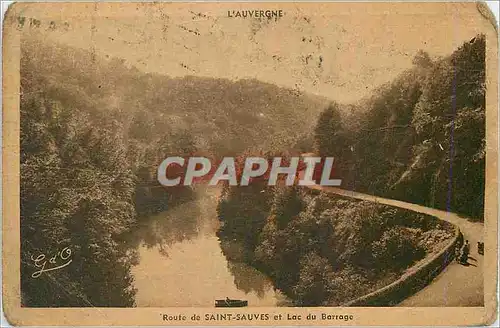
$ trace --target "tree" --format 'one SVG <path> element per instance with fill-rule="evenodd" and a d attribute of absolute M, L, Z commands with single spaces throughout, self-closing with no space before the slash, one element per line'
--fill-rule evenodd
<path fill-rule="evenodd" d="M 346 145 L 345 131 L 343 130 L 341 113 L 340 112 L 339 105 L 335 103 L 331 103 L 320 115 L 315 130 L 315 141 L 316 149 L 320 156 L 336 156 L 340 157 L 345 149 Z"/>
<path fill-rule="evenodd" d="M 288 223 L 304 209 L 305 205 L 300 194 L 299 188 L 296 186 L 289 187 L 287 186 L 277 186 L 275 190 L 273 204 L 271 210 L 271 214 L 274 218 L 276 220 L 278 228 L 282 229 L 286 227 Z"/>
<path fill-rule="evenodd" d="M 418 50 L 417 54 L 414 57 L 412 61 L 413 64 L 418 67 L 424 68 L 429 68 L 432 64 L 432 60 L 428 53 L 422 50 Z"/>
<path fill-rule="evenodd" d="M 420 246 L 417 231 L 405 227 L 397 226 L 385 231 L 380 239 L 372 243 L 372 252 L 380 267 L 405 268 L 411 263 L 424 257 L 425 256 L 425 252 L 424 248 Z"/>
<path fill-rule="evenodd" d="M 329 294 L 328 287 L 328 279 L 331 275 L 332 269 L 328 262 L 328 260 L 314 253 L 309 253 L 300 259 L 300 275 L 297 283 L 293 288 L 294 295 L 296 298 L 299 306 L 318 306 L 323 305 L 323 302 L 328 299 Z"/>

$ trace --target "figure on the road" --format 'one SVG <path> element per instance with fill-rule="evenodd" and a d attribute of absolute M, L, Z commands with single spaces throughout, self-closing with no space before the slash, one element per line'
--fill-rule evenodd
<path fill-rule="evenodd" d="M 464 238 L 463 234 L 459 229 L 459 234 L 457 240 L 457 246 L 460 250 L 462 247 L 464 242 Z"/>
<path fill-rule="evenodd" d="M 484 242 L 477 242 L 478 252 L 480 255 L 484 255 Z"/>
<path fill-rule="evenodd" d="M 464 245 L 462 251 L 460 258 L 460 262 L 463 264 L 465 264 L 467 263 L 470 251 L 470 245 L 468 241 L 469 240 L 466 240 Z"/>
<path fill-rule="evenodd" d="M 459 234 L 458 234 L 456 246 L 455 251 L 455 258 L 457 262 L 461 262 L 461 253 L 464 240 L 464 238 L 463 234 L 459 229 Z"/>

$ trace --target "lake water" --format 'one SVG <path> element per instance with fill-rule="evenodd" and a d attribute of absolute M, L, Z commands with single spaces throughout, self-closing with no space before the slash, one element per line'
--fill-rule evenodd
<path fill-rule="evenodd" d="M 275 290 L 270 279 L 262 273 L 243 263 L 228 261 L 222 251 L 216 233 L 218 226 L 216 209 L 220 190 L 215 187 L 200 187 L 196 190 L 199 196 L 197 200 L 186 203 L 152 217 L 145 221 L 136 233 L 139 261 L 132 271 L 137 289 L 136 302 L 138 307 L 213 307 L 215 299 L 248 299 L 248 307 L 263 306 L 286 306 L 292 304 L 279 290 Z"/>

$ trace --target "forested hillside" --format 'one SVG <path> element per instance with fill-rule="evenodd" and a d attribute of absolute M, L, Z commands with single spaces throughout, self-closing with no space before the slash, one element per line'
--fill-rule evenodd
<path fill-rule="evenodd" d="M 186 156 L 192 154 L 215 156 L 238 153 L 250 147 L 273 149 L 303 147 L 297 142 L 310 133 L 315 121 L 306 119 L 317 114 L 325 105 L 325 99 L 295 93 L 290 90 L 252 80 L 231 81 L 219 79 L 190 77 L 178 78 L 143 73 L 117 59 L 100 58 L 91 52 L 71 48 L 34 39 L 25 39 L 22 43 L 20 104 L 21 116 L 21 259 L 22 301 L 24 306 L 134 306 L 134 292 L 130 270 L 136 259 L 135 250 L 128 247 L 125 239 L 128 231 L 151 215 L 193 199 L 196 194 L 188 187 L 164 189 L 157 183 L 155 175 L 159 163 L 167 156 Z M 37 269 L 33 260 L 40 254 L 53 255 L 65 247 L 70 247 L 72 254 L 72 264 L 62 270 L 47 272 L 34 279 L 32 275 Z"/>
<path fill-rule="evenodd" d="M 485 169 L 485 38 L 481 34 L 464 44 L 451 55 L 444 58 L 432 58 L 422 50 L 414 58 L 412 68 L 404 72 L 392 82 L 382 86 L 369 98 L 360 102 L 350 116 L 342 116 L 343 108 L 334 103 L 321 114 L 315 130 L 316 151 L 323 156 L 335 156 L 339 173 L 343 179 L 343 188 L 353 189 L 390 198 L 394 198 L 460 213 L 482 220 L 484 203 Z"/>

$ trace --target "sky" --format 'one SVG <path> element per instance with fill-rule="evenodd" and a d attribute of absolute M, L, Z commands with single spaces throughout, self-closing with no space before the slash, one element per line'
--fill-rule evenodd
<path fill-rule="evenodd" d="M 491 26 L 478 12 L 474 3 L 423 3 L 411 6 L 404 3 L 298 4 L 283 3 L 267 4 L 263 3 L 249 4 L 240 3 L 220 4 L 113 3 L 101 4 L 96 3 L 36 4 L 16 6 L 16 15 L 40 20 L 40 26 L 30 26 L 27 22 L 23 28 L 24 33 L 42 33 L 43 37 L 78 48 L 88 49 L 105 58 L 118 57 L 145 72 L 154 72 L 175 77 L 190 75 L 225 78 L 233 80 L 252 78 L 326 97 L 344 103 L 352 103 L 369 95 L 376 87 L 388 82 L 412 65 L 412 58 L 420 48 L 434 57 L 446 56 L 463 43 Z M 227 10 L 283 10 L 285 17 L 270 20 L 264 19 L 227 17 Z"/>

